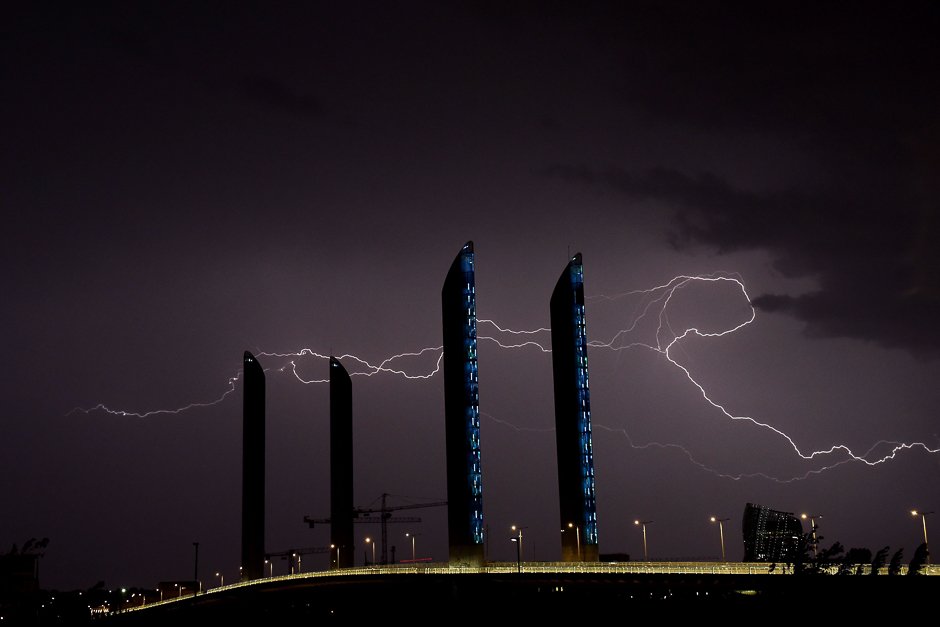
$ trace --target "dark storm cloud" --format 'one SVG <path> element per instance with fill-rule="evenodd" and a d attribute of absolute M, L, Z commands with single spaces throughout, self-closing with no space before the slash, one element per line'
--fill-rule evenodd
<path fill-rule="evenodd" d="M 906 199 L 867 196 L 844 191 L 840 194 L 788 190 L 765 192 L 742 190 L 713 174 L 690 175 L 664 167 L 638 174 L 616 169 L 600 171 L 581 166 L 553 166 L 544 172 L 550 177 L 613 189 L 633 199 L 658 201 L 674 208 L 676 228 L 669 238 L 674 247 L 685 248 L 699 244 L 714 247 L 721 253 L 752 249 L 766 249 L 776 257 L 775 265 L 784 275 L 817 277 L 821 290 L 797 296 L 767 294 L 756 297 L 754 304 L 763 310 L 787 313 L 805 322 L 808 335 L 858 338 L 935 357 L 940 355 L 940 335 L 935 326 L 940 313 L 940 292 L 936 278 L 940 267 L 937 248 L 923 243 L 936 237 L 937 216 L 934 210 L 916 211 Z"/>
<path fill-rule="evenodd" d="M 674 210 L 675 226 L 669 241 L 679 249 L 701 244 L 723 252 L 758 249 L 770 251 L 779 270 L 789 277 L 816 277 L 820 290 L 801 296 L 763 294 L 754 303 L 765 310 L 790 314 L 805 322 L 808 335 L 859 338 L 925 355 L 940 356 L 940 334 L 933 326 L 940 313 L 940 263 L 936 246 L 940 189 L 936 183 L 939 93 L 936 77 L 938 52 L 935 34 L 940 18 L 936 3 L 911 3 L 902 11 L 887 12 L 877 4 L 827 5 L 793 3 L 738 7 L 678 2 L 632 7 L 630 20 L 611 7 L 608 19 L 587 18 L 583 25 L 618 77 L 610 85 L 612 95 L 652 126 L 758 139 L 771 148 L 780 141 L 815 165 L 814 174 L 768 189 L 751 189 L 731 182 L 728 163 L 716 165 L 712 173 L 667 165 L 639 170 L 614 164 L 561 164 L 544 172 L 557 179 L 615 190 L 631 199 L 661 202 Z"/>
<path fill-rule="evenodd" d="M 903 11 L 886 12 L 883 3 L 824 4 L 807 2 L 729 4 L 684 2 L 669 2 L 615 7 L 606 20 L 593 13 L 587 27 L 593 43 L 604 52 L 621 77 L 615 88 L 622 99 L 653 115 L 713 127 L 817 131 L 847 139 L 849 133 L 876 124 L 878 128 L 896 130 L 913 128 L 934 110 L 930 96 L 935 95 L 936 52 L 935 35 L 940 16 L 936 3 L 908 2 Z"/>

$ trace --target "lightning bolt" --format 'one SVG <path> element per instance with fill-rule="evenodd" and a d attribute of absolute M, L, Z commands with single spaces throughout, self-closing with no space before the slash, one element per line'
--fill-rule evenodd
<path fill-rule="evenodd" d="M 231 394 L 235 392 L 235 385 L 243 373 L 240 369 L 235 375 L 229 378 L 228 383 L 228 389 L 220 396 L 214 400 L 205 402 L 195 402 L 173 409 L 161 409 L 144 412 L 137 412 L 111 409 L 104 404 L 100 403 L 90 408 L 75 407 L 66 414 L 67 417 L 76 413 L 89 414 L 100 411 L 114 416 L 145 418 L 160 415 L 175 414 L 179 414 L 191 409 L 210 407 L 219 404 L 223 401 Z"/>
<path fill-rule="evenodd" d="M 363 366 L 366 370 L 350 372 L 350 376 L 363 376 L 370 377 L 380 373 L 387 373 L 396 374 L 408 379 L 427 379 L 432 377 L 440 370 L 440 366 L 443 355 L 443 346 L 423 348 L 416 352 L 408 352 L 392 355 L 376 365 L 372 364 L 364 359 L 352 354 L 345 354 L 336 358 L 341 361 L 353 361 Z M 419 357 L 431 351 L 439 353 L 435 367 L 428 374 L 409 375 L 405 370 L 389 367 L 392 362 L 405 357 Z M 284 358 L 289 357 L 311 357 L 328 360 L 331 356 L 318 353 L 307 347 L 299 351 L 286 353 L 266 352 L 258 351 L 257 356 Z M 322 383 L 328 383 L 329 379 L 304 380 L 297 371 L 297 366 L 295 360 L 289 360 L 292 373 L 298 381 L 305 384 Z M 287 369 L 287 364 L 277 370 L 284 373 Z"/>
<path fill-rule="evenodd" d="M 590 296 L 588 300 L 616 301 L 631 296 L 642 296 L 631 317 L 629 325 L 618 331 L 607 341 L 590 341 L 589 347 L 618 351 L 637 348 L 651 350 L 661 355 L 673 366 L 681 371 L 706 402 L 730 420 L 749 422 L 756 426 L 770 431 L 785 440 L 799 458 L 807 461 L 841 452 L 847 457 L 789 478 L 782 478 L 760 472 L 734 474 L 720 471 L 697 460 L 687 448 L 679 444 L 654 442 L 637 445 L 624 428 L 611 427 L 595 423 L 598 428 L 623 435 L 631 448 L 640 450 L 649 448 L 676 449 L 682 452 L 692 464 L 718 477 L 736 480 L 748 478 L 761 478 L 781 483 L 802 480 L 850 462 L 860 462 L 870 466 L 875 466 L 895 458 L 900 451 L 918 449 L 933 454 L 940 452 L 940 448 L 931 448 L 922 442 L 908 443 L 880 440 L 863 453 L 857 454 L 847 445 L 835 444 L 826 449 L 809 452 L 803 451 L 792 438 L 779 428 L 749 416 L 735 415 L 709 395 L 702 384 L 695 379 L 688 367 L 679 362 L 672 354 L 687 337 L 716 338 L 734 333 L 753 323 L 756 318 L 756 311 L 740 275 L 733 273 L 718 272 L 705 275 L 679 275 L 662 284 L 649 289 L 635 290 L 618 294 Z M 749 314 L 745 320 L 721 331 L 703 331 L 693 326 L 677 334 L 669 324 L 667 312 L 670 303 L 675 293 L 694 282 L 731 282 L 737 286 L 749 306 Z M 623 338 L 635 330 L 648 315 L 656 315 L 655 345 L 640 341 L 625 342 Z M 532 345 L 547 353 L 552 351 L 534 340 L 518 344 L 503 344 L 494 338 L 490 338 L 502 348 L 519 348 Z M 517 331 L 502 327 L 490 320 L 485 320 L 501 332 L 516 334 L 534 334 L 551 330 L 543 328 L 529 331 Z M 493 421 L 518 431 L 540 431 L 540 429 L 521 427 L 488 414 L 483 414 Z M 882 445 L 891 446 L 890 452 L 874 459 L 869 459 L 873 452 Z"/>
<path fill-rule="evenodd" d="M 696 380 L 688 368 L 673 357 L 672 352 L 686 337 L 716 338 L 734 333 L 755 322 L 756 312 L 740 275 L 727 273 L 715 273 L 708 275 L 680 275 L 663 284 L 647 290 L 636 290 L 612 296 L 593 297 L 611 301 L 633 295 L 644 295 L 630 325 L 619 331 L 607 342 L 588 342 L 591 347 L 619 350 L 634 348 L 644 348 L 659 353 L 671 364 L 680 370 L 699 392 L 705 401 L 732 421 L 745 421 L 772 432 L 786 441 L 792 449 L 801 459 L 809 461 L 817 457 L 841 452 L 847 455 L 844 459 L 789 479 L 782 479 L 762 473 L 736 474 L 722 473 L 699 462 L 686 448 L 676 444 L 664 444 L 655 442 L 637 447 L 624 429 L 600 427 L 623 433 L 633 448 L 659 447 L 680 449 L 694 465 L 725 478 L 738 480 L 750 477 L 759 477 L 784 483 L 807 478 L 852 461 L 864 463 L 869 466 L 875 466 L 892 459 L 902 450 L 920 449 L 928 453 L 939 453 L 940 448 L 933 449 L 922 442 L 905 443 L 883 440 L 877 442 L 862 454 L 856 454 L 845 444 L 835 444 L 826 449 L 805 453 L 789 435 L 778 428 L 749 416 L 735 415 L 708 395 L 703 385 Z M 706 332 L 692 326 L 678 334 L 673 331 L 668 322 L 667 309 L 676 292 L 693 282 L 731 282 L 737 285 L 748 304 L 750 313 L 747 319 L 727 329 L 716 332 Z M 635 330 L 640 321 L 652 311 L 657 311 L 658 321 L 655 335 L 656 345 L 641 342 L 617 343 L 625 335 Z M 890 452 L 872 461 L 869 457 L 880 445 L 892 446 Z M 663 334 L 672 335 L 672 340 L 664 341 Z"/>
<path fill-rule="evenodd" d="M 606 341 L 589 341 L 591 348 L 615 351 L 643 349 L 655 352 L 684 374 L 706 402 L 730 420 L 748 422 L 785 440 L 798 457 L 806 461 L 839 453 L 845 454 L 843 458 L 793 477 L 781 478 L 760 472 L 735 474 L 720 471 L 697 460 L 687 448 L 679 444 L 655 442 L 637 444 L 624 428 L 594 424 L 598 428 L 623 435 L 630 447 L 639 450 L 652 448 L 680 450 L 692 464 L 707 472 L 726 479 L 761 478 L 782 483 L 805 479 L 850 462 L 859 462 L 869 466 L 876 466 L 895 458 L 900 451 L 918 449 L 931 454 L 940 453 L 940 448 L 931 448 L 922 442 L 909 443 L 881 440 L 859 455 L 845 444 L 835 444 L 826 449 L 808 452 L 803 451 L 792 438 L 779 428 L 750 416 L 736 415 L 711 397 L 702 384 L 695 379 L 690 369 L 672 355 L 687 337 L 717 338 L 732 334 L 756 321 L 756 311 L 742 279 L 737 273 L 718 272 L 703 275 L 679 275 L 656 287 L 608 295 L 589 296 L 587 300 L 617 301 L 632 296 L 641 297 L 628 319 L 629 323 Z M 750 313 L 745 320 L 721 331 L 704 331 L 696 327 L 689 327 L 678 334 L 670 325 L 668 315 L 669 305 L 677 292 L 695 282 L 713 283 L 728 282 L 735 284 L 748 305 Z M 443 346 L 429 346 L 416 351 L 394 354 L 375 364 L 357 355 L 345 354 L 337 358 L 347 364 L 356 363 L 361 369 L 350 372 L 350 376 L 372 377 L 381 373 L 399 376 L 407 380 L 430 379 L 440 371 L 443 354 Z M 86 414 L 101 411 L 112 415 L 143 418 L 167 414 L 178 414 L 192 409 L 208 407 L 221 403 L 233 392 L 242 373 L 238 371 L 229 381 L 225 393 L 212 401 L 191 403 L 178 408 L 141 412 L 111 409 L 102 403 L 88 409 L 76 407 L 67 414 L 79 412 Z M 308 348 L 287 352 L 256 351 L 257 356 L 288 360 L 275 371 L 291 373 L 296 380 L 304 384 L 328 383 L 329 379 L 304 379 L 298 371 L 298 360 L 306 358 L 326 360 L 331 357 Z M 550 353 L 552 349 L 532 338 L 519 342 L 505 342 L 494 336 L 482 335 L 477 339 L 492 342 L 502 349 L 536 348 L 543 353 Z M 428 353 L 437 355 L 434 367 L 425 372 L 415 373 L 395 364 L 402 359 L 423 357 Z M 635 331 L 640 323 L 650 316 L 656 316 L 655 342 L 628 341 L 628 336 Z M 491 325 L 497 333 L 515 336 L 534 336 L 550 332 L 549 328 L 542 327 L 530 330 L 516 330 L 501 326 L 492 319 L 477 318 L 478 325 Z M 552 432 L 554 428 L 521 427 L 487 413 L 480 413 L 498 424 L 519 431 Z M 891 446 L 889 452 L 873 459 L 868 459 L 879 446 Z"/>
<path fill-rule="evenodd" d="M 506 349 L 516 349 L 531 346 L 537 347 L 542 353 L 551 353 L 552 350 L 533 340 L 524 341 L 520 343 L 507 344 L 492 336 L 478 336 L 477 340 L 486 340 L 494 343 L 501 348 Z M 492 320 L 478 318 L 476 322 L 492 325 L 497 331 L 514 335 L 534 335 L 536 334 L 550 332 L 550 328 L 540 328 L 532 330 L 514 330 L 502 327 Z"/>
<path fill-rule="evenodd" d="M 533 330 L 514 330 L 507 328 L 500 327 L 497 323 L 489 319 L 478 318 L 476 322 L 490 324 L 495 327 L 498 331 L 518 335 L 531 335 L 544 332 L 550 332 L 551 328 L 540 328 Z"/>

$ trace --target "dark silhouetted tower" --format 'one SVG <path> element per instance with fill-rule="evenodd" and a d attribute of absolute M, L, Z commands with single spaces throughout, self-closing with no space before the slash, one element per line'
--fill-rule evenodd
<path fill-rule="evenodd" d="M 448 512 L 449 558 L 452 563 L 482 565 L 484 557 L 483 534 L 482 484 L 478 380 L 473 242 L 467 242 L 453 261 L 442 288 L 443 352 Z"/>
<path fill-rule="evenodd" d="M 579 252 L 569 262 L 554 288 L 550 303 L 557 456 L 562 547 L 562 561 L 598 561 L 598 545 L 594 471 L 584 304 L 582 259 Z"/>
<path fill-rule="evenodd" d="M 241 571 L 242 580 L 262 578 L 264 569 L 265 467 L 265 378 L 262 366 L 251 353 L 246 351 L 244 355 L 243 424 L 243 469 Z"/>
<path fill-rule="evenodd" d="M 352 389 L 350 377 L 345 369 L 335 357 L 330 357 L 330 450 L 331 524 L 330 540 L 333 547 L 331 555 L 331 563 L 335 563 L 337 568 L 354 566 L 355 548 L 353 525 L 353 435 L 352 412 Z"/>

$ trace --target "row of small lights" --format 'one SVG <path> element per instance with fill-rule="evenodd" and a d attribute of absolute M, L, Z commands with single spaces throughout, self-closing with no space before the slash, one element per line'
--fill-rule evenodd
<path fill-rule="evenodd" d="M 720 518 L 716 516 L 710 516 L 709 522 L 718 523 L 721 547 L 722 561 L 726 561 L 726 556 L 723 529 L 723 523 L 729 521 L 731 518 Z M 643 536 L 644 550 L 644 561 L 649 561 L 646 531 L 646 525 L 653 523 L 655 521 L 635 519 L 634 525 L 641 528 Z M 511 530 L 517 535 L 509 539 L 517 544 L 517 553 L 521 561 L 522 530 L 528 528 L 512 525 Z M 819 514 L 809 514 L 803 513 L 800 517 L 804 520 L 810 519 L 814 543 L 814 553 L 816 552 L 815 541 L 816 519 L 824 517 Z M 926 516 L 934 513 L 933 511 L 921 512 L 917 510 L 910 510 L 912 516 L 922 518 L 924 529 L 924 542 L 927 544 Z M 580 528 L 573 523 L 568 523 L 568 530 L 574 530 L 576 534 L 577 553 L 580 560 Z M 370 537 L 365 537 L 364 544 L 372 547 L 372 563 L 375 564 L 375 541 Z M 336 563 L 339 567 L 339 547 L 332 543 L 329 548 L 336 551 Z M 408 533 L 404 536 L 412 538 L 413 558 L 415 560 L 414 549 L 415 534 Z M 561 529 L 561 533 L 565 533 L 566 529 Z"/>
<path fill-rule="evenodd" d="M 517 557 L 521 562 L 521 554 L 523 535 L 521 530 L 529 528 L 512 524 L 511 529 L 515 535 L 509 539 L 517 544 Z M 709 522 L 718 524 L 720 536 L 722 553 L 722 561 L 726 561 L 723 530 L 723 523 L 731 519 L 711 516 Z M 644 548 L 644 560 L 649 561 L 645 526 L 655 521 L 635 519 L 634 525 L 641 528 L 643 534 Z M 915 509 L 909 511 L 913 517 L 921 517 L 924 530 L 924 542 L 927 543 L 926 516 L 931 515 L 935 511 L 920 511 Z M 561 529 L 561 533 L 572 530 L 576 531 L 577 552 L 580 560 L 580 529 L 573 523 L 568 523 L 568 529 Z M 823 515 L 805 513 L 800 516 L 804 520 L 809 519 L 811 523 L 815 549 L 815 520 Z M 375 541 L 370 537 L 364 537 L 364 544 L 372 548 L 372 564 L 375 565 Z M 418 534 L 408 533 L 404 536 L 412 539 L 413 559 L 415 559 L 415 539 Z M 329 548 L 336 551 L 336 563 L 339 568 L 339 561 L 340 547 L 332 543 Z M 269 566 L 269 576 L 273 578 L 273 561 L 265 559 L 264 563 Z M 224 586 L 224 574 L 216 571 L 215 576 L 220 578 L 220 587 Z M 177 597 L 181 598 L 186 586 L 173 585 L 179 589 Z M 298 572 L 300 572 L 300 555 L 293 553 L 292 557 L 298 558 Z M 146 601 L 144 594 L 140 593 L 142 604 Z M 126 594 L 126 589 L 122 588 L 121 592 Z M 162 602 L 162 590 L 158 589 L 160 593 Z M 239 566 L 239 573 L 244 569 Z M 137 595 L 133 593 L 131 598 Z"/>
<path fill-rule="evenodd" d="M 722 556 L 722 561 L 726 561 L 723 531 L 723 523 L 731 519 L 727 518 L 719 518 L 715 516 L 710 516 L 710 523 L 718 523 L 719 527 Z M 810 519 L 813 541 L 813 548 L 814 556 L 816 553 L 816 527 L 815 520 L 824 516 L 817 514 L 809 514 L 803 513 L 800 518 L 804 520 Z M 646 529 L 646 525 L 655 521 L 649 520 L 645 521 L 638 519 L 634 521 L 635 526 L 640 526 L 642 529 L 644 548 L 644 557 L 645 561 L 649 561 L 647 548 Z M 927 539 L 926 516 L 935 513 L 932 511 L 922 512 L 915 509 L 910 511 L 912 516 L 922 518 L 924 538 L 924 544 L 927 545 Z M 929 564 L 929 552 L 927 559 Z M 570 522 L 569 528 L 573 526 Z"/>

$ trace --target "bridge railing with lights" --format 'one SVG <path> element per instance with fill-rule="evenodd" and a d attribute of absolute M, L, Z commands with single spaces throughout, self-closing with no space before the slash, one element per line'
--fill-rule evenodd
<path fill-rule="evenodd" d="M 521 572 L 536 574 L 636 574 L 723 575 L 789 575 L 793 572 L 780 562 L 772 567 L 770 563 L 738 562 L 582 562 L 578 563 L 558 562 L 521 562 Z M 361 577 L 383 575 L 506 574 L 520 572 L 517 562 L 496 562 L 481 567 L 451 566 L 446 563 L 435 563 L 418 565 L 406 564 L 335 569 L 269 577 L 212 588 L 200 593 L 199 597 L 229 592 L 242 588 L 284 582 L 340 577 Z M 123 611 L 135 611 L 144 608 L 192 600 L 194 595 L 186 595 L 181 598 L 170 598 L 136 607 L 128 608 Z M 940 576 L 940 564 L 923 567 L 923 575 Z M 862 565 L 862 574 L 868 574 L 870 567 Z M 906 567 L 902 567 L 901 575 L 906 574 Z M 883 569 L 881 574 L 887 576 L 887 569 Z"/>

